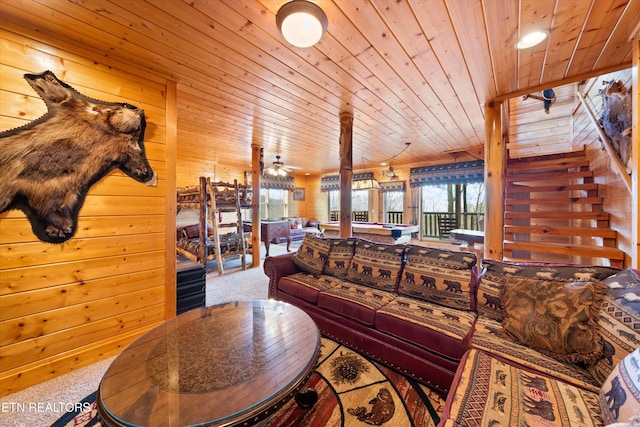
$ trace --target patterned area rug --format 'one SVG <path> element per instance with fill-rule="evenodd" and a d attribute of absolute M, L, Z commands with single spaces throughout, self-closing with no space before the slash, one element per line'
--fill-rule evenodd
<path fill-rule="evenodd" d="M 312 409 L 306 410 L 302 409 L 292 400 L 269 419 L 260 423 L 260 427 L 327 426 L 339 427 L 364 426 L 369 425 L 395 427 L 435 427 L 439 421 L 445 401 L 435 392 L 425 386 L 390 369 L 371 361 L 354 351 L 326 338 L 322 338 L 322 347 L 318 365 L 305 387 L 312 387 L 319 393 L 318 401 Z M 89 426 L 101 426 L 96 417 L 95 392 L 82 401 L 83 405 L 76 405 L 85 410 L 78 413 L 68 413 L 55 422 L 51 427 Z"/>

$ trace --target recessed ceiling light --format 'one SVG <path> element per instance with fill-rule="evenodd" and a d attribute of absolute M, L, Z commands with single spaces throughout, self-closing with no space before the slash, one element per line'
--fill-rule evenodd
<path fill-rule="evenodd" d="M 530 48 L 544 41 L 547 37 L 549 33 L 546 31 L 536 31 L 529 33 L 523 37 L 516 43 L 515 48 L 518 49 L 525 49 Z"/>

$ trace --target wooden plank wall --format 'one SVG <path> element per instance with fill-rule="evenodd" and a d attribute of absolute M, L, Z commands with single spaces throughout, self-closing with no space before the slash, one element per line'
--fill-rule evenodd
<path fill-rule="evenodd" d="M 168 109 L 167 94 L 173 84 L 162 78 L 130 67 L 126 64 L 105 64 L 80 48 L 30 35 L 16 26 L 16 32 L 0 30 L 0 130 L 7 130 L 34 120 L 46 112 L 46 106 L 22 77 L 24 73 L 37 73 L 49 69 L 83 94 L 108 101 L 127 102 L 144 109 L 147 121 L 145 147 L 150 164 L 158 176 L 158 186 L 148 186 L 133 180 L 118 170 L 111 172 L 90 189 L 80 214 L 77 234 L 67 242 L 57 245 L 40 242 L 33 234 L 29 223 L 21 211 L 13 210 L 0 214 L 0 397 L 118 353 L 137 336 L 175 314 L 175 266 L 171 267 L 174 251 L 167 252 L 167 223 L 175 222 L 175 209 L 171 210 L 167 203 L 175 204 L 168 186 L 175 188 L 175 164 L 167 159 L 169 140 L 175 145 L 175 136 L 168 135 Z"/>
<path fill-rule="evenodd" d="M 621 178 L 612 168 L 611 159 L 606 152 L 597 132 L 582 105 L 576 100 L 573 116 L 573 145 L 576 150 L 586 147 L 587 155 L 590 160 L 590 165 L 596 176 L 595 182 L 601 185 L 601 193 L 604 197 L 604 211 L 611 213 L 610 227 L 618 232 L 617 247 L 628 254 L 632 253 L 631 232 L 631 215 L 632 197 Z M 631 87 L 631 70 L 627 69 L 589 80 L 579 86 L 579 90 L 584 94 L 596 117 L 600 117 L 602 106 L 602 98 L 597 94 L 604 86 L 602 81 L 621 80 L 627 87 Z M 625 265 L 629 265 L 629 260 L 625 260 Z"/>
<path fill-rule="evenodd" d="M 575 87 L 572 83 L 561 87 L 553 88 L 556 96 L 556 102 L 551 105 L 547 114 L 544 109 L 544 102 L 530 97 L 526 99 L 522 97 L 513 98 L 509 100 L 509 112 L 510 116 L 508 150 L 510 158 L 521 158 L 567 152 L 572 151 L 571 113 L 575 103 Z M 571 237 L 538 234 L 527 236 L 532 241 L 559 243 L 571 243 Z M 566 219 L 538 219 L 535 224 L 553 227 L 568 226 Z M 548 209 L 536 204 L 521 206 L 516 206 L 512 209 L 518 211 L 541 210 Z M 572 256 L 557 255 L 553 257 L 559 262 L 573 262 Z M 547 195 L 534 193 L 530 195 L 515 195 L 516 198 L 532 197 L 533 199 L 547 197 Z M 530 225 L 530 219 L 514 219 L 511 224 L 518 225 Z M 533 260 L 542 260 L 547 259 L 541 254 L 524 252 Z M 542 96 L 542 92 L 537 92 L 530 95 Z M 513 256 L 520 256 L 519 252 L 515 252 Z"/>
<path fill-rule="evenodd" d="M 245 170 L 221 164 L 216 161 L 211 159 L 205 151 L 197 155 L 179 150 L 178 149 L 176 157 L 176 181 L 178 187 L 193 186 L 199 184 L 199 177 L 203 176 L 210 178 L 212 182 L 228 182 L 232 183 L 237 179 L 240 184 L 245 184 L 244 173 L 250 170 L 250 163 L 249 159 Z M 182 111 L 178 108 L 178 129 L 177 134 L 178 148 L 187 137 L 180 126 Z M 220 150 L 228 150 L 230 147 L 219 147 Z M 178 105 L 180 105 L 180 96 L 178 99 Z"/>
<path fill-rule="evenodd" d="M 575 103 L 574 85 L 567 85 L 557 88 L 553 88 L 556 95 L 556 101 L 550 108 L 549 114 L 545 113 L 542 101 L 531 98 L 523 100 L 522 97 L 509 99 L 510 122 L 508 150 L 510 158 L 516 158 L 566 152 L 572 150 L 571 113 Z M 535 94 L 541 97 L 541 92 Z"/>
<path fill-rule="evenodd" d="M 320 188 L 321 176 L 309 176 L 307 179 L 306 201 L 307 205 L 307 217 L 323 222 L 329 221 L 329 206 L 328 193 L 320 192 Z"/>

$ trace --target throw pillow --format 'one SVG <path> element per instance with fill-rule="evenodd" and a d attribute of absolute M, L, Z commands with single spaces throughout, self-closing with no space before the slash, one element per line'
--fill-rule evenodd
<path fill-rule="evenodd" d="M 473 309 L 472 296 L 476 283 L 475 268 L 477 260 L 475 253 L 463 252 L 457 252 L 445 249 L 438 249 L 406 244 L 405 251 L 406 261 L 398 288 L 398 294 L 420 299 L 453 308 L 469 311 Z"/>
<path fill-rule="evenodd" d="M 504 330 L 519 343 L 566 362 L 590 364 L 594 363 L 603 355 L 603 342 L 597 326 L 598 316 L 607 286 L 603 282 L 591 280 L 584 282 L 547 279 L 519 278 L 514 277 L 508 280 L 503 290 L 502 299 L 504 303 L 505 315 L 503 323 Z"/>
<path fill-rule="evenodd" d="M 329 253 L 329 243 L 327 240 L 307 234 L 305 235 L 302 243 L 297 252 L 293 256 L 293 263 L 301 269 L 301 270 L 314 275 L 315 277 L 319 277 L 322 273 Z"/>
<path fill-rule="evenodd" d="M 183 230 L 186 235 L 187 238 L 192 239 L 198 239 L 200 236 L 200 227 L 197 223 L 192 225 L 184 226 Z M 213 233 L 213 227 L 209 225 L 207 225 L 207 236 L 212 239 Z"/>
<path fill-rule="evenodd" d="M 640 420 L 640 348 L 638 348 L 622 360 L 613 370 L 602 386 L 599 395 L 599 401 L 600 407 L 604 420 L 604 424 L 609 424 L 619 422 L 631 425 L 636 425 Z"/>
<path fill-rule="evenodd" d="M 323 272 L 326 274 L 334 277 L 343 279 L 347 277 L 347 273 L 351 263 L 354 254 L 355 244 L 355 238 L 328 238 L 330 247 L 328 259 Z"/>
<path fill-rule="evenodd" d="M 482 264 L 483 270 L 477 293 L 476 309 L 479 315 L 501 322 L 504 316 L 503 302 L 500 297 L 506 281 L 513 277 L 524 277 L 542 279 L 562 279 L 579 281 L 596 280 L 601 280 L 618 272 L 617 268 L 601 266 L 587 266 L 564 264 L 534 263 L 523 263 L 503 262 L 495 260 L 485 259 Z"/>
<path fill-rule="evenodd" d="M 199 227 L 198 223 L 193 225 L 189 225 L 184 227 L 183 229 L 186 235 L 189 239 L 199 238 Z"/>
<path fill-rule="evenodd" d="M 401 270 L 404 253 L 404 247 L 401 245 L 391 245 L 369 241 L 362 239 L 357 239 L 355 251 L 347 276 L 347 279 L 352 282 L 376 288 L 382 290 L 392 292 L 396 290 L 396 283 Z"/>

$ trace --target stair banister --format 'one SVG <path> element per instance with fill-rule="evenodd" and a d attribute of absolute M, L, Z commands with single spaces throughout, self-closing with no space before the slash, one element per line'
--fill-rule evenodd
<path fill-rule="evenodd" d="M 598 120 L 580 90 L 576 90 L 576 93 L 597 131 L 605 147 L 607 153 L 611 159 L 614 166 L 613 168 L 621 177 L 626 187 L 630 194 L 632 193 L 632 184 L 630 175 L 626 173 L 626 168 L 622 163 L 618 155 L 615 151 L 608 137 L 600 125 Z"/>

